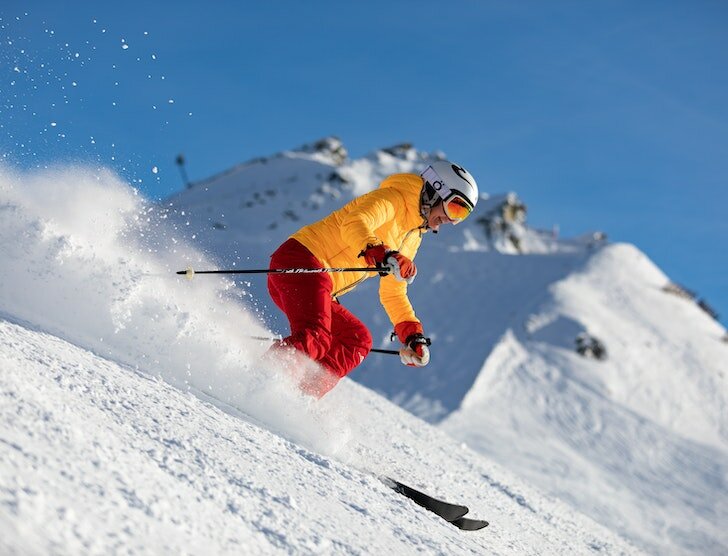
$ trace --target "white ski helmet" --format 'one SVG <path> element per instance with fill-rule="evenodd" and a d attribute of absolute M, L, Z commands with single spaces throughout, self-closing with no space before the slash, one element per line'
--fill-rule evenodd
<path fill-rule="evenodd" d="M 479 193 L 476 181 L 469 172 L 457 164 L 445 160 L 434 162 L 423 171 L 421 175 L 424 181 L 421 199 L 423 215 L 428 216 L 430 211 L 439 201 L 443 202 L 448 216 L 457 223 L 461 221 L 471 213 L 478 201 Z"/>

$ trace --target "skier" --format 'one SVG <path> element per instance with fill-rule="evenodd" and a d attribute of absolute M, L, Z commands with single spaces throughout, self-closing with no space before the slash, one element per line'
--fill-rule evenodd
<path fill-rule="evenodd" d="M 447 161 L 437 161 L 426 168 L 422 174 L 397 174 L 387 177 L 377 189 L 355 199 L 321 220 L 300 229 L 286 240 L 271 256 L 270 269 L 297 267 L 307 268 L 358 267 L 363 257 L 368 267 L 382 268 L 379 292 L 380 300 L 403 347 L 399 351 L 402 364 L 423 368 L 430 361 L 429 342 L 407 296 L 407 287 L 415 278 L 417 270 L 413 261 L 424 233 L 430 230 L 436 233 L 442 224 L 458 224 L 471 213 L 478 201 L 478 188 L 475 179 L 462 167 Z M 303 363 L 302 354 L 318 363 L 325 371 L 299 380 L 302 391 L 319 398 L 363 361 L 372 348 L 372 337 L 366 326 L 339 303 L 339 297 L 353 289 L 365 279 L 376 276 L 375 272 L 268 274 L 268 288 L 273 301 L 287 315 L 292 333 L 273 345 L 269 353 Z"/>

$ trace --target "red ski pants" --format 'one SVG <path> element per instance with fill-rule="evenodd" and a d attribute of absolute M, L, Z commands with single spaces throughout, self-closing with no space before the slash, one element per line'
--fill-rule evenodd
<path fill-rule="evenodd" d="M 268 274 L 268 288 L 273 301 L 287 315 L 292 333 L 280 342 L 279 346 L 292 346 L 320 364 L 338 379 L 346 375 L 362 362 L 372 348 L 372 337 L 365 325 L 350 312 L 331 297 L 333 283 L 328 273 Z M 270 268 L 322 268 L 322 264 L 308 249 L 295 239 L 289 238 L 271 256 Z"/>

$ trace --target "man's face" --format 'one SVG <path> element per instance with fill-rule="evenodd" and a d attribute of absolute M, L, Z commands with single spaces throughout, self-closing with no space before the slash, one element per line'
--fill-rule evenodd
<path fill-rule="evenodd" d="M 452 224 L 455 222 L 449 218 L 446 214 L 444 210 L 444 204 L 441 202 L 434 206 L 430 211 L 427 221 L 428 228 L 432 229 L 434 231 L 438 231 L 440 225 L 445 224 Z"/>

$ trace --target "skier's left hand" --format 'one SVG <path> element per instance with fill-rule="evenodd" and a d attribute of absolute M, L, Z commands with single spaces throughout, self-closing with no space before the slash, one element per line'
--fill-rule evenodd
<path fill-rule="evenodd" d="M 411 284 L 414 280 L 417 274 L 416 264 L 410 259 L 397 251 L 391 251 L 386 254 L 385 265 L 389 266 L 392 270 L 392 272 L 397 280 L 406 282 L 407 284 Z"/>
<path fill-rule="evenodd" d="M 424 335 L 421 323 L 417 322 L 407 322 L 398 323 L 395 327 L 395 331 L 398 336 L 404 345 L 399 351 L 401 362 L 407 366 L 420 367 L 424 367 L 429 363 L 430 357 L 429 347 L 430 341 Z"/>

